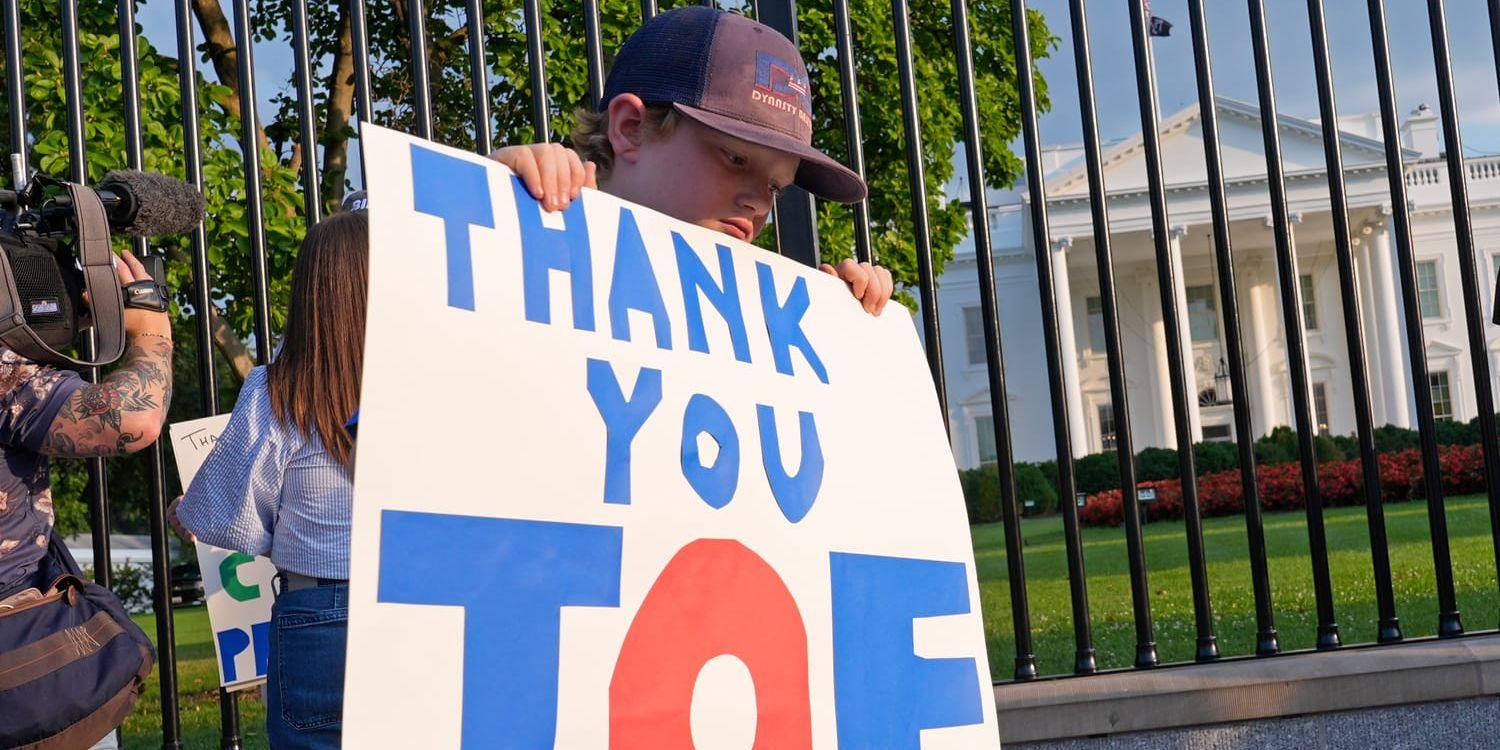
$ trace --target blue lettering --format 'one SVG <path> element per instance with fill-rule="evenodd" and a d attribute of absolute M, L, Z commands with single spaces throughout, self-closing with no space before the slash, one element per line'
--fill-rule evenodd
<path fill-rule="evenodd" d="M 475 307 L 470 226 L 491 228 L 495 226 L 487 172 L 484 166 L 413 144 L 411 148 L 411 162 L 415 211 L 439 217 L 444 221 L 446 247 L 449 306 L 472 311 Z"/>
<path fill-rule="evenodd" d="M 673 231 L 672 235 L 684 302 L 689 339 L 689 348 L 693 351 L 709 353 L 699 296 L 700 292 L 717 311 L 728 327 L 735 358 L 739 361 L 749 363 L 751 358 L 731 252 L 727 246 L 716 244 L 722 286 L 717 285 L 696 252 L 680 234 Z"/>
<path fill-rule="evenodd" d="M 630 341 L 628 310 L 633 309 L 648 313 L 652 316 L 657 348 L 671 350 L 671 334 L 668 316 L 658 284 L 632 211 L 627 208 L 621 208 L 614 266 L 608 302 L 612 337 L 617 340 Z"/>
<path fill-rule="evenodd" d="M 257 676 L 263 676 L 268 675 L 269 640 L 271 621 L 252 624 L 252 638 L 255 651 L 255 667 Z"/>
<path fill-rule="evenodd" d="M 824 459 L 813 415 L 809 412 L 799 411 L 799 424 L 801 451 L 801 463 L 796 475 L 788 475 L 783 465 L 773 407 L 757 404 L 757 416 L 761 439 L 761 450 L 765 471 L 775 499 L 784 516 L 793 524 L 803 519 L 816 501 L 824 472 Z"/>
<path fill-rule="evenodd" d="M 776 370 L 782 374 L 793 375 L 790 350 L 794 346 L 799 349 L 819 379 L 826 385 L 829 381 L 826 370 L 802 328 L 801 321 L 809 306 L 809 299 L 805 278 L 797 277 L 794 282 L 784 305 L 778 304 L 773 272 L 768 264 L 756 262 L 762 305 Z"/>
<path fill-rule="evenodd" d="M 502 747 L 551 747 L 555 745 L 560 641 L 560 608 L 567 606 L 618 607 L 622 529 L 615 527 L 385 510 L 382 516 L 378 602 L 463 607 L 465 627 L 461 747 L 466 749 Z M 462 585 L 451 585 L 457 571 L 474 571 L 464 576 Z"/>
<path fill-rule="evenodd" d="M 684 412 L 681 449 L 682 472 L 691 486 L 706 503 L 715 508 L 722 508 L 731 501 L 736 490 L 739 474 L 740 453 L 737 433 L 727 412 L 714 399 L 702 394 L 694 394 L 689 400 Z M 698 435 L 705 433 L 718 444 L 718 453 L 711 467 L 704 465 L 698 449 Z"/>
<path fill-rule="evenodd" d="M 252 648 L 255 667 L 255 677 L 264 676 L 268 673 L 269 637 L 271 622 L 252 623 L 250 636 L 246 634 L 242 628 L 232 628 L 215 633 L 221 664 L 221 669 L 225 682 L 234 682 L 238 680 L 235 658 L 248 647 Z"/>
<path fill-rule="evenodd" d="M 630 399 L 626 400 L 619 382 L 608 362 L 590 358 L 587 362 L 587 386 L 606 428 L 604 503 L 629 504 L 631 500 L 631 446 L 634 438 L 645 421 L 660 402 L 662 393 L 662 374 L 660 370 L 645 368 L 639 369 Z"/>
<path fill-rule="evenodd" d="M 542 225 L 542 207 L 529 193 L 519 178 L 512 177 L 512 185 L 520 224 L 525 317 L 528 321 L 551 324 L 549 272 L 554 270 L 569 273 L 573 323 L 574 329 L 595 331 L 593 296 L 591 250 L 582 199 L 572 201 L 562 213 L 566 229 L 556 230 Z"/>
<path fill-rule="evenodd" d="M 238 678 L 235 662 L 235 657 L 251 645 L 251 636 L 239 628 L 231 628 L 216 633 L 221 669 L 225 682 L 236 682 Z"/>
<path fill-rule="evenodd" d="M 875 747 L 893 750 L 920 750 L 920 730 L 982 723 L 983 719 L 977 665 L 973 658 L 929 659 L 915 656 L 912 622 L 915 618 L 968 613 L 970 607 L 965 567 L 962 563 L 832 552 L 830 556 L 832 603 L 836 721 L 839 747 Z"/>

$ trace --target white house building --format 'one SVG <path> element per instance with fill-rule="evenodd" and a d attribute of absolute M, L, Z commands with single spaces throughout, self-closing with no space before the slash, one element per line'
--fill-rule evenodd
<path fill-rule="evenodd" d="M 1437 418 L 1467 420 L 1478 414 L 1470 355 L 1487 356 L 1492 374 L 1500 367 L 1500 326 L 1488 325 L 1486 352 L 1468 351 L 1447 170 L 1439 151 L 1439 119 L 1425 106 L 1411 113 L 1402 126 L 1417 275 L 1431 383 L 1411 383 L 1394 248 L 1393 221 L 1378 115 L 1341 117 L 1342 145 L 1375 425 L 1416 426 L 1414 387 L 1430 388 Z M 1221 98 L 1217 104 L 1252 424 L 1257 437 L 1280 425 L 1294 425 L 1259 111 L 1251 105 Z M 1182 271 L 1177 295 L 1189 380 L 1200 398 L 1191 399 L 1194 440 L 1233 440 L 1235 435 L 1227 381 L 1222 374 L 1226 338 L 1217 279 L 1199 107 L 1194 104 L 1161 122 L 1161 150 L 1169 203 L 1172 250 Z M 1142 140 L 1138 135 L 1107 146 L 1103 154 L 1125 375 L 1134 447 L 1176 447 Z M 1083 149 L 1079 146 L 1046 149 L 1044 155 L 1055 280 L 1074 455 L 1113 449 L 1115 436 Z M 1317 122 L 1282 115 L 1280 126 L 1287 191 L 1305 315 L 1309 374 L 1318 428 L 1340 435 L 1355 432 L 1353 397 L 1320 127 Z M 1025 192 L 990 191 L 990 218 L 1015 460 L 1052 459 L 1054 449 L 1035 261 Z M 948 344 L 944 350 L 954 450 L 961 466 L 973 466 L 996 457 L 972 240 L 959 247 L 940 279 L 938 302 Z M 1493 308 L 1494 283 L 1500 264 L 1500 156 L 1466 159 L 1484 319 Z M 953 194 L 967 198 L 967 186 L 959 181 Z"/>

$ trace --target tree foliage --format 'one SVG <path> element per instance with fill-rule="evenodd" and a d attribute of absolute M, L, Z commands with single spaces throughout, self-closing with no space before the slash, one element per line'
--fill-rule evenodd
<path fill-rule="evenodd" d="M 316 160 L 325 209 L 334 207 L 352 182 L 350 149 L 357 148 L 349 0 L 308 5 L 316 144 L 302 145 L 296 93 L 289 70 L 285 80 L 257 80 L 257 89 L 269 100 L 256 127 L 273 330 L 282 325 L 295 253 L 306 225 L 298 171 L 305 160 Z M 195 50 L 205 196 L 214 329 L 223 408 L 227 408 L 251 362 L 255 293 L 241 141 L 237 48 L 222 6 L 215 0 L 189 0 L 203 43 Z M 902 284 L 916 284 L 910 191 L 890 3 L 880 0 L 850 0 L 875 252 Z M 948 4 L 929 3 L 914 7 L 911 18 L 931 240 L 937 270 L 967 230 L 967 208 L 944 195 L 963 130 Z M 1021 127 L 1008 2 L 980 0 L 969 7 L 987 183 L 997 188 L 1012 185 L 1021 173 L 1021 161 L 1008 149 Z M 79 0 L 80 43 L 87 172 L 91 182 L 127 164 L 120 42 L 114 1 Z M 57 4 L 48 0 L 20 1 L 30 148 L 33 167 L 58 176 L 71 176 L 62 45 Z M 469 68 L 469 37 L 463 0 L 434 0 L 424 6 L 435 140 L 466 148 L 476 146 Z M 535 140 L 522 0 L 491 0 L 484 4 L 491 130 L 496 145 Z M 144 169 L 184 176 L 184 144 L 175 40 L 143 37 L 137 29 Z M 366 5 L 375 122 L 411 132 L 416 130 L 415 83 L 409 56 L 407 2 Z M 589 104 L 584 20 L 579 3 L 543 2 L 548 121 L 555 140 L 566 138 L 575 108 Z M 848 162 L 831 0 L 807 0 L 799 6 L 799 31 L 814 87 L 814 143 L 836 158 Z M 165 240 L 177 333 L 175 421 L 201 415 L 189 237 Z M 836 259 L 853 255 L 853 213 L 843 205 L 819 203 L 818 226 L 824 257 Z M 251 17 L 256 43 L 289 45 L 294 0 L 254 0 Z M 600 30 L 605 64 L 640 20 L 638 2 L 610 0 L 601 4 Z M 140 460 L 114 460 L 110 494 L 144 498 L 146 481 Z M 1034 12 L 1028 19 L 1035 57 L 1045 56 L 1056 44 L 1043 19 Z M 66 462 L 57 480 L 59 498 L 84 492 L 81 464 Z M 116 521 L 139 527 L 145 504 L 136 499 L 123 510 L 117 499 Z M 0 117 L 0 142 L 11 143 L 6 117 Z M 1036 80 L 1041 107 L 1047 106 L 1045 81 Z M 82 517 L 63 509 L 62 516 L 76 524 Z"/>
<path fill-rule="evenodd" d="M 900 282 L 913 286 L 917 280 L 911 217 L 912 201 L 901 110 L 891 4 L 883 0 L 850 0 L 875 252 Z M 955 145 L 962 140 L 962 123 L 952 25 L 948 4 L 931 3 L 918 6 L 911 18 L 931 239 L 938 270 L 968 229 L 967 206 L 946 197 L 944 187 L 954 176 Z M 1009 5 L 998 0 L 984 0 L 971 5 L 971 30 L 986 179 L 992 187 L 1009 187 L 1020 177 L 1022 165 L 1008 145 L 1019 136 L 1021 103 L 1017 87 Z M 474 147 L 474 110 L 468 71 L 468 33 L 462 0 L 438 0 L 429 5 L 426 25 L 435 139 L 457 146 Z M 497 145 L 535 140 L 522 3 L 518 0 L 485 3 L 491 128 Z M 574 109 L 589 104 L 584 18 L 577 3 L 543 3 L 549 125 L 555 139 L 564 139 L 572 126 Z M 799 42 L 807 59 L 814 96 L 814 139 L 817 146 L 847 164 L 848 158 L 831 0 L 807 0 L 799 5 Z M 413 76 L 409 61 L 406 3 L 372 8 L 369 18 L 372 80 L 378 123 L 409 131 L 415 128 Z M 819 206 L 819 236 L 825 257 L 851 257 L 854 243 L 853 211 L 843 205 L 824 203 Z M 333 73 L 348 30 L 343 14 L 326 5 L 310 16 L 312 46 L 315 58 L 334 62 L 323 71 Z M 605 65 L 640 20 L 637 2 L 602 2 L 600 30 Z M 262 38 L 284 40 L 294 0 L 263 0 L 259 6 Z M 294 90 L 280 92 L 275 120 L 266 129 L 278 143 L 290 143 L 298 129 Z M 1044 57 L 1056 42 L 1039 13 L 1028 16 L 1033 57 Z M 344 83 L 334 75 L 318 93 L 318 120 L 326 125 L 329 95 Z M 352 131 L 345 126 L 322 134 L 324 148 L 336 148 Z M 1036 80 L 1040 106 L 1048 106 L 1046 82 Z"/>
<path fill-rule="evenodd" d="M 215 313 L 233 345 L 217 358 L 221 401 L 231 404 L 239 383 L 228 358 L 241 356 L 253 327 L 253 294 L 242 160 L 237 145 L 238 122 L 214 102 L 230 94 L 225 87 L 200 76 L 198 80 L 204 190 L 209 208 L 206 221 L 207 247 L 214 274 L 210 297 L 217 301 Z M 79 9 L 80 86 L 84 116 L 86 174 L 95 183 L 110 170 L 128 168 L 122 92 L 121 48 L 114 4 L 100 0 L 82 0 Z M 56 4 L 31 0 L 20 3 L 27 121 L 32 169 L 66 178 L 75 176 L 69 145 L 64 55 Z M 184 130 L 180 113 L 177 59 L 159 51 L 150 39 L 137 36 L 143 169 L 184 176 Z M 292 261 L 304 228 L 296 176 L 268 153 L 262 176 L 273 323 L 282 321 Z M 175 335 L 174 376 L 178 382 L 171 415 L 173 421 L 201 416 L 204 395 L 198 390 L 198 351 L 189 292 L 195 288 L 189 258 L 190 238 L 184 235 L 155 242 L 154 249 L 168 253 L 168 284 L 177 292 L 173 307 Z M 144 462 L 134 457 L 108 461 L 112 517 L 117 529 L 139 532 L 144 530 L 149 482 Z M 82 461 L 54 461 L 54 495 L 57 499 L 58 527 L 65 534 L 87 529 L 82 499 L 88 495 L 87 476 Z M 0 143 L 12 144 L 8 111 L 0 120 Z"/>

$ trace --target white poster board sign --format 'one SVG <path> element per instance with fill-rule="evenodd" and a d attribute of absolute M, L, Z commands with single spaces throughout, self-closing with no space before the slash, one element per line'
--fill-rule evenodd
<path fill-rule="evenodd" d="M 743 243 L 589 190 L 563 213 L 545 214 L 502 166 L 467 153 L 365 125 L 371 247 L 369 308 L 354 506 L 344 746 L 450 748 L 924 748 L 996 748 L 999 744 L 970 537 L 954 463 L 911 316 L 895 306 L 877 318 L 865 313 L 840 281 Z"/>
<path fill-rule="evenodd" d="M 272 603 L 274 599 L 272 584 L 276 571 L 269 559 L 195 542 L 219 672 L 221 686 L 227 689 L 242 689 L 260 684 L 266 678 Z M 230 414 L 223 414 L 169 425 L 169 435 L 182 486 L 187 487 L 212 449 L 215 441 L 228 423 Z"/>

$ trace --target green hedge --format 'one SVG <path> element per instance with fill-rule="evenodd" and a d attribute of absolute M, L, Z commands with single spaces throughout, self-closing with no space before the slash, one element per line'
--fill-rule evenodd
<path fill-rule="evenodd" d="M 999 468 L 994 464 L 987 464 L 979 468 L 959 472 L 970 524 L 991 523 L 1001 519 Z M 1021 463 L 1016 466 L 1015 481 L 1018 507 L 1024 514 L 1031 515 L 1055 512 L 1058 506 L 1058 495 L 1053 485 L 1036 464 Z"/>
<path fill-rule="evenodd" d="M 1053 512 L 1058 508 L 1058 463 L 1050 461 L 1015 464 L 1017 495 L 1023 512 L 1032 514 Z M 1001 518 L 998 471 L 993 463 L 959 473 L 971 523 L 996 522 Z M 1076 491 L 1092 495 L 1120 487 L 1118 456 L 1115 451 L 1080 456 L 1073 462 Z M 1256 464 L 1266 466 L 1299 462 L 1299 446 L 1295 429 L 1282 425 L 1255 442 Z M 1177 451 L 1169 448 L 1145 448 L 1135 455 L 1137 481 L 1160 481 L 1178 479 Z M 1238 445 L 1233 442 L 1205 442 L 1194 445 L 1195 469 L 1201 475 L 1239 469 Z M 1360 455 L 1357 438 L 1351 436 L 1317 436 L 1314 444 L 1319 463 L 1356 459 Z M 1420 447 L 1418 431 L 1387 425 L 1373 431 L 1377 452 L 1386 453 Z M 1480 442 L 1478 418 L 1466 423 L 1451 421 L 1436 423 L 1437 442 L 1441 445 L 1471 445 Z M 1033 507 L 1024 507 L 1025 500 L 1033 500 Z"/>

